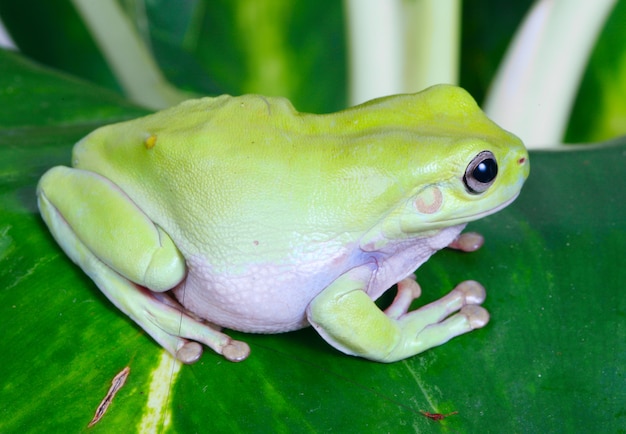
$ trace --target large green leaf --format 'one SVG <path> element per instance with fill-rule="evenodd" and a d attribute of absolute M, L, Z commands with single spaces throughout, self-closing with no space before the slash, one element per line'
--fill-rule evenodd
<path fill-rule="evenodd" d="M 0 52 L 0 313 L 4 334 L 0 347 L 0 432 L 84 432 L 115 375 L 128 365 L 131 373 L 101 421 L 90 430 L 101 432 L 131 432 L 147 426 L 150 415 L 170 432 L 605 432 L 625 432 L 626 303 L 622 288 L 626 273 L 622 256 L 626 248 L 626 209 L 623 186 L 626 158 L 626 141 L 567 152 L 536 152 L 531 155 L 531 175 L 519 199 L 505 210 L 470 226 L 486 235 L 486 245 L 475 254 L 441 251 L 416 273 L 425 293 L 420 304 L 440 297 L 461 280 L 476 279 L 486 285 L 492 321 L 487 327 L 405 361 L 384 365 L 346 356 L 330 348 L 311 329 L 282 335 L 231 334 L 249 343 L 253 352 L 246 361 L 234 365 L 207 351 L 197 365 L 183 366 L 177 374 L 165 364 L 153 375 L 163 354 L 159 347 L 129 320 L 113 308 L 86 277 L 61 252 L 36 213 L 35 182 L 48 166 L 69 163 L 72 144 L 95 126 L 144 113 L 113 95 L 79 81 L 46 71 L 13 54 Z M 147 410 L 148 397 L 158 398 L 158 383 L 164 391 L 156 410 Z M 419 412 L 457 413 L 435 422 Z M 158 410 L 172 412 L 169 426 Z"/>

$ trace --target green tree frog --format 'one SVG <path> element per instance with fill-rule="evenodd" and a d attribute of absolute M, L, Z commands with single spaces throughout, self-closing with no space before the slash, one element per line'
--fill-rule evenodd
<path fill-rule="evenodd" d="M 99 128 L 78 142 L 73 149 L 72 168 L 56 166 L 43 175 L 38 186 L 38 203 L 43 218 L 65 253 L 86 272 L 108 298 L 174 356 L 188 364 L 199 359 L 204 344 L 233 362 L 247 358 L 250 346 L 219 331 L 221 327 L 253 333 L 280 333 L 311 325 L 328 343 L 345 353 L 387 363 L 412 356 L 486 324 L 490 316 L 481 305 L 486 293 L 478 282 L 465 281 L 439 300 L 410 312 L 410 305 L 421 293 L 412 273 L 436 251 L 447 246 L 473 251 L 481 242 L 480 236 L 460 235 L 466 223 L 501 209 L 515 200 L 529 172 L 528 154 L 521 141 L 489 120 L 466 91 L 454 86 L 439 85 L 416 94 L 383 97 L 330 115 L 299 114 L 286 99 L 253 95 L 196 99 L 142 118 Z M 373 301 L 396 283 L 399 290 L 394 302 L 382 312 Z"/>

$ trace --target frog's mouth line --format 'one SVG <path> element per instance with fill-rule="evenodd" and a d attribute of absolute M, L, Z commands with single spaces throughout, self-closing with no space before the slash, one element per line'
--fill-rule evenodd
<path fill-rule="evenodd" d="M 469 216 L 469 220 L 473 221 L 481 218 L 495 213 L 505 208 L 517 199 L 521 191 L 518 191 L 517 193 L 508 200 L 493 208 L 487 211 L 479 213 L 472 215 Z"/>
<path fill-rule="evenodd" d="M 506 201 L 493 208 L 486 211 L 462 217 L 463 218 L 452 218 L 448 220 L 442 220 L 438 222 L 443 226 L 446 226 L 466 223 L 477 220 L 495 213 L 505 208 L 517 199 L 521 191 L 518 191 L 516 194 Z"/>

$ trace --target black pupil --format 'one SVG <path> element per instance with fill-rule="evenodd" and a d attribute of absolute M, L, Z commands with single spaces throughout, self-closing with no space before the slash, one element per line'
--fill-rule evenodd
<path fill-rule="evenodd" d="M 473 172 L 473 177 L 479 182 L 484 183 L 488 183 L 492 181 L 496 177 L 497 173 L 497 164 L 494 159 L 488 158 L 479 163 L 476 167 Z"/>

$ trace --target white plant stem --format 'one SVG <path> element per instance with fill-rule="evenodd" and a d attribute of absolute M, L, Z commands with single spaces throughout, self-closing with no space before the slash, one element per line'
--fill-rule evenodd
<path fill-rule="evenodd" d="M 3 48 L 11 50 L 17 50 L 16 44 L 14 42 L 5 27 L 1 19 L 0 20 L 0 47 Z"/>
<path fill-rule="evenodd" d="M 415 92 L 436 83 L 457 83 L 458 76 L 460 0 L 344 0 L 347 18 L 349 62 L 350 104 L 357 104 L 376 97 L 398 93 Z"/>
<path fill-rule="evenodd" d="M 573 103 L 589 56 L 602 27 L 616 0 L 540 0 L 535 4 L 518 31 L 494 80 L 484 105 L 485 112 L 496 122 L 519 136 L 530 149 L 554 146 L 562 142 Z"/>
<path fill-rule="evenodd" d="M 120 7 L 115 0 L 71 0 L 84 21 L 103 54 L 114 74 L 127 95 L 136 102 L 149 108 L 156 109 L 164 108 L 176 104 L 190 96 L 178 90 L 166 81 L 153 57 Z"/>

